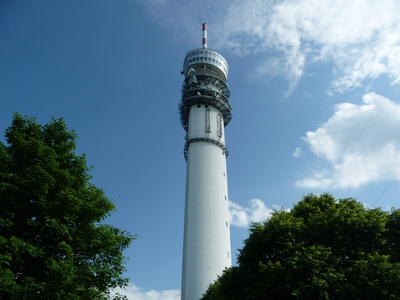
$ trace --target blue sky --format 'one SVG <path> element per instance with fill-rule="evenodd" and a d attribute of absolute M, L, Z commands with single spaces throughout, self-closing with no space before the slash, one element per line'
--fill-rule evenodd
<path fill-rule="evenodd" d="M 400 72 L 400 2 L 393 0 L 374 1 L 316 0 L 278 1 L 256 0 L 251 1 L 115 0 L 58 1 L 50 0 L 2 0 L 0 6 L 0 128 L 3 132 L 10 124 L 14 111 L 34 117 L 44 125 L 52 116 L 65 118 L 67 125 L 78 133 L 78 154 L 86 153 L 89 164 L 93 165 L 93 183 L 104 190 L 107 196 L 113 200 L 118 210 L 106 222 L 139 236 L 126 252 L 130 285 L 125 293 L 132 299 L 179 299 L 183 234 L 184 193 L 185 189 L 184 131 L 180 124 L 178 110 L 182 80 L 182 62 L 187 51 L 201 47 L 201 23 L 208 22 L 208 46 L 225 56 L 230 66 L 229 81 L 233 119 L 226 129 L 226 138 L 230 154 L 228 158 L 228 180 L 232 219 L 231 223 L 232 251 L 241 248 L 251 222 L 265 219 L 272 209 L 280 207 L 288 209 L 305 194 L 329 192 L 338 198 L 354 197 L 369 207 L 398 207 L 400 159 L 400 103 L 399 94 Z"/>

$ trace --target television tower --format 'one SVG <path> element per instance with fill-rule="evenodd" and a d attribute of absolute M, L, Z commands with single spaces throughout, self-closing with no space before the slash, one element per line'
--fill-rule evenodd
<path fill-rule="evenodd" d="M 187 53 L 184 60 L 182 73 L 185 77 L 182 86 L 182 98 L 179 106 L 181 123 L 186 132 L 184 154 L 187 164 L 185 212 L 183 257 L 182 284 L 182 300 L 197 300 L 202 297 L 209 285 L 215 281 L 225 268 L 231 266 L 231 256 L 228 197 L 226 162 L 228 151 L 225 145 L 224 127 L 231 121 L 232 113 L 229 101 L 230 92 L 226 82 L 228 75 L 228 65 L 225 59 L 220 54 L 207 48 L 207 25 L 205 22 L 202 26 L 203 32 L 203 48 L 192 50 Z"/>

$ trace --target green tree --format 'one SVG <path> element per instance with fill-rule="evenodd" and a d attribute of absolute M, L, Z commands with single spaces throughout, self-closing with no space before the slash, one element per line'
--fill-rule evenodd
<path fill-rule="evenodd" d="M 210 286 L 203 298 L 208 299 L 335 299 L 400 299 L 400 211 L 394 209 L 390 212 L 385 212 L 378 208 L 369 210 L 353 199 L 335 200 L 330 194 L 316 195 L 311 194 L 306 196 L 289 211 L 275 211 L 269 219 L 262 223 L 254 223 L 250 230 L 250 234 L 238 256 L 238 266 L 226 269 L 216 282 Z"/>
<path fill-rule="evenodd" d="M 111 201 L 105 196 L 103 191 L 89 182 L 91 176 L 87 173 L 91 170 L 86 164 L 85 155 L 79 156 L 74 153 L 76 145 L 76 135 L 74 131 L 69 131 L 62 119 L 52 119 L 50 123 L 43 126 L 36 123 L 34 119 L 15 114 L 11 125 L 6 131 L 6 144 L 0 142 L 0 299 L 108 299 L 109 289 L 125 286 L 128 279 L 123 278 L 125 258 L 122 251 L 130 245 L 133 238 L 130 234 L 120 229 L 101 223 L 115 208 Z"/>

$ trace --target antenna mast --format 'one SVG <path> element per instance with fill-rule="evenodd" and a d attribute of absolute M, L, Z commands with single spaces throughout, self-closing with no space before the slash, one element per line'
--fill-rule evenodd
<path fill-rule="evenodd" d="M 207 23 L 203 23 L 202 26 L 203 37 L 202 40 L 203 49 L 207 49 Z"/>

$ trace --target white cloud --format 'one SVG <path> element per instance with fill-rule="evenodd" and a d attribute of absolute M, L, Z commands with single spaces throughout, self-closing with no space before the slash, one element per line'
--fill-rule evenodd
<path fill-rule="evenodd" d="M 270 55 L 258 67 L 258 72 L 272 75 L 281 74 L 289 80 L 290 85 L 289 92 L 297 85 L 298 80 L 305 74 L 306 64 L 323 61 L 334 63 L 334 72 L 335 78 L 331 84 L 331 88 L 338 93 L 361 85 L 365 79 L 373 79 L 382 74 L 389 74 L 395 83 L 400 80 L 399 72 L 395 69 L 400 61 L 400 37 L 398 33 L 400 29 L 400 17 L 397 13 L 400 9 L 400 2 L 395 0 L 374 1 L 364 0 L 335 0 L 325 1 L 315 0 L 281 1 L 273 3 L 267 0 L 249 1 L 235 1 L 236 5 L 231 5 L 219 34 L 225 37 L 219 40 L 220 46 L 235 47 L 237 52 L 244 53 L 256 53 L 263 52 Z"/>
<path fill-rule="evenodd" d="M 285 0 L 281 1 L 261 0 L 241 0 L 231 1 L 225 0 L 217 1 L 205 0 L 201 2 L 190 0 L 172 0 L 168 1 L 154 0 L 137 0 L 149 7 L 158 21 L 172 29 L 183 39 L 197 41 L 200 47 L 200 24 L 207 21 L 210 25 L 209 44 L 215 49 L 221 49 L 240 55 L 257 54 L 260 58 L 258 65 L 252 72 L 255 78 L 280 75 L 287 79 L 289 83 L 288 95 L 294 89 L 311 64 L 323 62 L 333 64 L 333 78 L 329 92 L 343 92 L 361 86 L 383 74 L 389 75 L 392 84 L 400 83 L 400 73 L 398 69 L 400 62 L 400 1 L 394 0 L 375 1 L 371 0 Z"/>
<path fill-rule="evenodd" d="M 245 228 L 250 226 L 252 222 L 259 222 L 264 221 L 269 218 L 273 210 L 266 207 L 265 203 L 259 199 L 252 199 L 250 202 L 250 207 L 243 207 L 236 203 L 231 201 L 229 202 L 230 222 L 231 226 L 233 226 Z"/>
<path fill-rule="evenodd" d="M 202 44 L 201 24 L 205 22 L 210 24 L 213 30 L 218 27 L 220 22 L 224 15 L 226 7 L 230 5 L 231 0 L 218 0 L 220 1 L 205 0 L 200 2 L 196 0 L 134 0 L 137 2 L 146 7 L 150 12 L 156 22 L 172 31 L 176 39 L 183 40 L 200 48 Z M 212 38 L 216 36 L 214 34 L 208 38 L 215 46 L 215 39 Z"/>
<path fill-rule="evenodd" d="M 338 104 L 333 115 L 315 131 L 307 133 L 304 139 L 308 144 L 312 152 L 330 164 L 331 168 L 327 170 L 315 170 L 313 175 L 297 182 L 297 186 L 301 187 L 326 189 L 330 187 L 337 174 L 339 174 L 334 183 L 333 188 L 358 187 L 373 182 L 378 182 L 384 180 L 392 180 L 400 170 L 400 137 L 399 133 L 400 123 L 400 105 L 382 96 L 372 93 L 363 95 L 363 104 L 359 105 L 344 103 Z"/>
<path fill-rule="evenodd" d="M 303 151 L 301 147 L 297 147 L 292 155 L 293 157 L 298 158 L 302 156 L 303 156 Z"/>
<path fill-rule="evenodd" d="M 118 293 L 122 295 L 126 295 L 129 300 L 181 300 L 181 291 L 178 289 L 159 291 L 153 290 L 145 291 L 141 288 L 134 285 L 135 284 L 130 284 L 126 289 L 122 289 L 118 288 L 113 291 L 112 295 Z"/>

